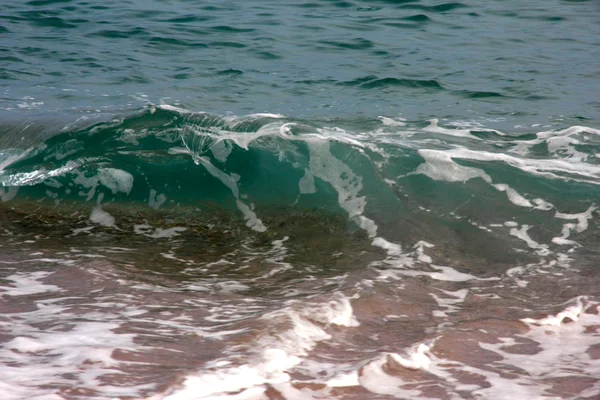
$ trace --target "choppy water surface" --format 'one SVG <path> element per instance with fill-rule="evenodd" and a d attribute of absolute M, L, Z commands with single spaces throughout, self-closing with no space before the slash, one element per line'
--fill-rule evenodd
<path fill-rule="evenodd" d="M 0 12 L 0 398 L 17 400 L 124 399 L 171 400 L 222 399 L 598 399 L 600 395 L 600 275 L 598 271 L 600 172 L 598 3 L 591 1 L 454 3 L 415 1 L 218 2 L 206 1 L 36 1 L 2 4 Z"/>

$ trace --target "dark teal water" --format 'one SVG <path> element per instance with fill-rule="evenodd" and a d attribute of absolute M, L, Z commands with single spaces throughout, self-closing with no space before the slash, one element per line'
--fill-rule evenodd
<path fill-rule="evenodd" d="M 245 1 L 103 1 L 35 1 L 3 3 L 0 16 L 0 108 L 14 113 L 26 108 L 51 115 L 102 111 L 119 112 L 138 108 L 146 102 L 176 104 L 191 110 L 238 115 L 256 112 L 274 112 L 297 117 L 358 119 L 368 117 L 401 115 L 411 120 L 438 118 L 480 120 L 508 127 L 523 123 L 558 123 L 573 124 L 588 120 L 597 126 L 600 106 L 595 93 L 600 84 L 599 61 L 600 6 L 594 1 L 503 1 L 485 2 L 387 1 Z"/>
<path fill-rule="evenodd" d="M 600 5 L 597 1 L 528 1 L 446 2 L 410 0 L 364 1 L 106 1 L 35 0 L 0 4 L 0 329 L 0 398 L 5 399 L 142 399 L 155 400 L 244 399 L 597 399 L 600 392 L 600 275 L 598 271 L 600 172 Z"/>

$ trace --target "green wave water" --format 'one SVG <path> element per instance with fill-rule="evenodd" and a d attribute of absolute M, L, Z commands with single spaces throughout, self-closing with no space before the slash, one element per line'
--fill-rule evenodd
<path fill-rule="evenodd" d="M 273 212 L 296 212 L 300 210 L 343 216 L 371 237 L 383 231 L 392 240 L 409 241 L 417 232 L 432 232 L 450 224 L 452 230 L 463 229 L 464 222 L 458 222 L 456 216 L 460 214 L 483 225 L 521 218 L 543 225 L 546 230 L 559 232 L 563 221 L 555 218 L 554 211 L 569 212 L 588 207 L 599 194 L 600 163 L 596 155 L 600 145 L 599 132 L 591 128 L 575 127 L 519 135 L 480 127 L 442 127 L 437 120 L 414 122 L 384 117 L 371 120 L 302 121 L 275 114 L 257 114 L 239 117 L 221 117 L 206 113 L 196 113 L 168 106 L 149 106 L 140 112 L 57 134 L 26 149 L 7 149 L 2 152 L 0 181 L 3 187 L 2 198 L 7 205 L 16 200 L 80 208 L 86 212 L 112 205 L 128 205 L 175 214 L 186 208 L 207 217 L 216 212 L 244 220 L 249 228 L 262 232 L 270 227 L 261 219 Z"/>

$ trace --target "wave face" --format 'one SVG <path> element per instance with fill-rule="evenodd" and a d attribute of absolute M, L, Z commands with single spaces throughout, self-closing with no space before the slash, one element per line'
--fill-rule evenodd
<path fill-rule="evenodd" d="M 149 106 L 137 113 L 56 134 L 26 149 L 6 148 L 0 155 L 2 202 L 26 201 L 85 209 L 95 223 L 112 223 L 110 218 L 104 222 L 97 212 L 112 205 L 136 207 L 176 214 L 184 209 L 208 216 L 222 213 L 244 220 L 247 227 L 258 232 L 267 231 L 270 225 L 262 220 L 276 210 L 311 210 L 346 217 L 350 223 L 374 239 L 382 228 L 394 240 L 408 240 L 396 229 L 405 224 L 419 230 L 436 231 L 426 224 L 445 226 L 460 209 L 475 224 L 503 223 L 516 217 L 542 219 L 547 226 L 563 226 L 560 215 L 573 212 L 599 195 L 600 161 L 596 156 L 600 145 L 599 130 L 580 126 L 537 132 L 517 134 L 457 123 L 444 127 L 436 120 L 412 122 L 387 117 L 358 121 L 302 121 L 275 114 L 221 117 L 206 113 L 196 113 L 169 106 Z"/>
<path fill-rule="evenodd" d="M 84 129 L 59 134 L 24 151 L 8 149 L 3 152 L 1 183 L 4 188 L 3 201 L 15 198 L 42 199 L 55 203 L 85 201 L 99 205 L 113 202 L 145 205 L 150 208 L 172 210 L 178 207 L 196 205 L 203 210 L 216 207 L 228 212 L 237 212 L 247 220 L 249 226 L 259 231 L 267 229 L 257 216 L 263 208 L 275 207 L 320 208 L 330 213 L 346 212 L 353 218 L 362 216 L 366 203 L 364 194 L 386 192 L 390 202 L 396 202 L 393 192 L 381 177 L 375 163 L 383 161 L 383 157 L 340 129 L 319 127 L 277 115 L 259 114 L 236 118 L 224 118 L 202 113 L 193 113 L 170 107 L 151 107 L 137 114 L 90 126 Z"/>

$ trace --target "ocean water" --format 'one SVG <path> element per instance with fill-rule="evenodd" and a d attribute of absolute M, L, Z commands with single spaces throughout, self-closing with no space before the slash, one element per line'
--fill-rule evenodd
<path fill-rule="evenodd" d="M 427 0 L 316 1 L 34 0 L 0 4 L 0 398 L 5 400 L 396 399 L 600 399 L 600 58 L 600 4 L 593 0 L 450 2 Z"/>

